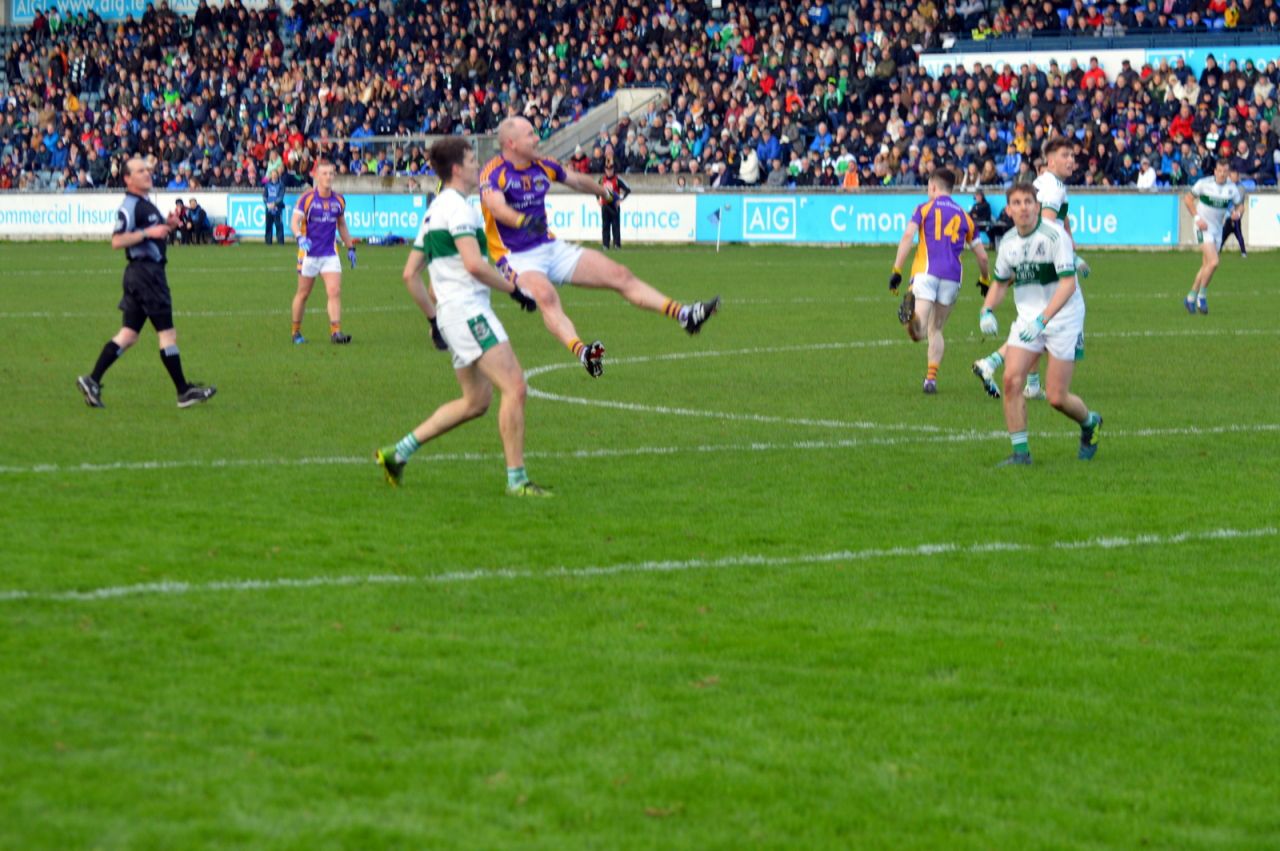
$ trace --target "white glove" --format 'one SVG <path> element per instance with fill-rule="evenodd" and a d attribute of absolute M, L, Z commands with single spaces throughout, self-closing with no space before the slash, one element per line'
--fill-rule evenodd
<path fill-rule="evenodd" d="M 987 308 L 983 308 L 980 317 L 980 330 L 983 335 L 988 336 L 994 336 L 998 334 L 999 327 L 997 319 L 993 311 Z"/>

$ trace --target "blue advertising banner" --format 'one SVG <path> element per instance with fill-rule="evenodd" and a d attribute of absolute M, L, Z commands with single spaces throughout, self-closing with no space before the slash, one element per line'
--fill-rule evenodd
<path fill-rule="evenodd" d="M 892 244 L 898 241 L 916 206 L 928 200 L 924 193 L 896 195 L 841 194 L 837 195 L 698 195 L 697 242 L 716 242 L 717 236 L 725 242 L 758 242 L 840 244 Z M 1177 197 L 1172 195 L 1078 195 L 1070 198 L 1069 215 L 1077 245 L 1172 245 L 1175 241 L 1177 218 Z M 987 197 L 996 216 L 1004 209 L 1003 193 L 993 192 Z M 956 194 L 955 199 L 966 209 L 974 202 L 971 195 Z"/>
<path fill-rule="evenodd" d="M 141 18 L 148 6 L 153 5 L 154 0 L 13 0 L 11 24 L 30 24 L 38 11 L 47 11 L 55 6 L 63 18 L 95 12 L 106 21 L 116 21 L 132 17 L 136 20 Z M 199 0 L 169 0 L 166 7 L 180 15 L 193 15 L 198 8 Z M 268 0 L 248 0 L 243 4 L 250 9 L 263 9 L 269 5 Z M 292 0 L 279 3 L 281 10 L 287 10 L 292 4 Z"/>
<path fill-rule="evenodd" d="M 426 199 L 420 195 L 352 195 L 345 195 L 347 224 L 352 236 L 361 240 L 393 234 L 411 240 L 415 237 L 426 210 Z M 229 194 L 227 198 L 227 223 L 241 234 L 258 237 L 265 232 L 265 207 L 259 194 Z M 286 234 L 292 239 L 291 214 L 299 194 L 286 195 L 284 226 Z"/>

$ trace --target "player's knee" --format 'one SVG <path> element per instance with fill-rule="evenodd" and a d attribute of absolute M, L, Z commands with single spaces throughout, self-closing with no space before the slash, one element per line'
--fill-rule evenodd
<path fill-rule="evenodd" d="M 1026 378 L 1025 374 L 1018 374 L 1006 371 L 1003 377 L 1003 390 L 1006 396 L 1011 396 L 1017 393 L 1021 393 Z"/>
<path fill-rule="evenodd" d="M 527 399 L 527 385 L 523 377 L 519 377 L 507 386 L 503 392 L 506 399 L 518 405 L 523 406 Z"/>
<path fill-rule="evenodd" d="M 1046 401 L 1054 408 L 1060 411 L 1066 407 L 1070 394 L 1067 390 L 1062 388 L 1049 386 L 1045 388 L 1046 396 Z"/>

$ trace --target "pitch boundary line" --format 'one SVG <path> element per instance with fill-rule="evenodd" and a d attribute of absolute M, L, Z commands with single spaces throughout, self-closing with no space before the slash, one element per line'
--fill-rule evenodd
<path fill-rule="evenodd" d="M 908 547 L 874 548 L 781 556 L 747 554 L 710 559 L 636 562 L 574 568 L 562 566 L 539 570 L 515 568 L 476 569 L 415 576 L 395 574 L 349 575 L 226 580 L 202 583 L 171 581 L 100 587 L 86 590 L 36 591 L 16 589 L 0 590 L 0 602 L 89 602 L 147 596 L 183 596 L 202 593 L 263 591 L 370 586 L 442 585 L 492 580 L 587 579 L 633 574 L 689 572 L 744 567 L 762 568 L 886 559 L 1015 552 L 1040 552 L 1157 547 L 1225 540 L 1266 538 L 1278 535 L 1274 526 L 1249 529 L 1220 528 L 1203 532 L 1184 532 L 1171 535 L 1143 534 L 1131 537 L 1103 537 L 1038 545 L 1015 542 L 994 542 L 967 544 L 953 542 L 931 543 Z"/>
<path fill-rule="evenodd" d="M 654 446 L 525 452 L 527 458 L 547 460 L 585 460 L 693 454 L 818 451 L 931 443 L 944 444 L 1007 440 L 1006 431 L 968 431 L 916 436 L 847 438 L 830 440 L 801 440 L 785 442 L 760 441 L 686 446 Z M 0 465 L 0 475 L 97 473 L 191 469 L 236 469 L 262 467 L 288 467 L 370 465 L 374 463 L 371 454 L 358 456 L 311 456 L 296 458 L 156 460 L 71 464 Z M 1238 424 L 1222 426 L 1130 429 L 1107 429 L 1106 439 L 1165 437 L 1202 437 L 1229 434 L 1280 433 L 1280 423 L 1270 424 Z M 417 455 L 414 463 L 493 462 L 504 459 L 501 453 L 455 452 Z M 1045 432 L 1042 439 L 1067 439 L 1078 436 L 1078 432 Z"/>

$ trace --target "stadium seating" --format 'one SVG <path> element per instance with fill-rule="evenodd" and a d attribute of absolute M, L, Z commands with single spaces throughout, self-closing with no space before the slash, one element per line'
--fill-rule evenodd
<path fill-rule="evenodd" d="M 1077 184 L 1136 184 L 1146 158 L 1161 184 L 1192 182 L 1216 156 L 1230 156 L 1244 179 L 1275 185 L 1277 148 L 1274 124 L 1280 74 L 1275 61 L 1202 74 L 1192 98 L 1189 136 L 1171 134 L 1191 72 L 1165 66 L 1134 68 L 1113 78 L 1068 67 L 1045 73 L 1002 65 L 926 74 L 918 56 L 958 37 L 954 51 L 1070 49 L 1099 44 L 1150 45 L 1171 37 L 1179 43 L 1275 43 L 1278 0 L 1150 0 L 1143 8 L 1055 2 L 1008 4 L 919 0 L 887 5 L 877 0 L 702 4 L 620 6 L 601 2 L 486 5 L 454 0 L 430 5 L 414 0 L 390 4 L 302 1 L 287 10 L 203 5 L 189 18 L 153 7 L 139 22 L 43 16 L 28 28 L 0 30 L 5 75 L 0 84 L 0 188 L 69 190 L 84 186 L 118 186 L 122 160 L 135 151 L 158 158 L 157 187 L 258 186 L 274 167 L 299 184 L 317 157 L 332 158 L 344 174 L 426 174 L 425 151 L 413 144 L 375 144 L 371 139 L 437 133 L 490 134 L 505 114 L 522 113 L 548 137 L 627 85 L 662 86 L 670 92 L 664 110 L 626 117 L 569 160 L 573 167 L 596 173 L 612 157 L 623 171 L 664 175 L 680 185 L 915 186 L 935 166 L 947 163 L 966 173 L 966 183 L 1000 184 L 1033 175 L 1038 148 L 1051 134 L 1070 133 L 1081 143 Z"/>

